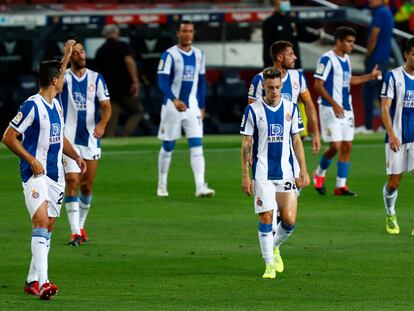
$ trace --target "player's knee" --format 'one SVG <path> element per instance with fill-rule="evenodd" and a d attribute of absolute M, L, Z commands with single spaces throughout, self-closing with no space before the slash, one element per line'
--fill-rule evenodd
<path fill-rule="evenodd" d="M 331 153 L 336 154 L 339 152 L 340 148 L 340 143 L 331 143 L 329 147 L 329 150 L 327 150 Z"/>
<path fill-rule="evenodd" d="M 387 183 L 387 190 L 390 194 L 391 193 L 395 192 L 398 188 L 400 183 L 398 183 L 400 182 L 396 180 L 392 180 Z"/>
<path fill-rule="evenodd" d="M 202 138 L 200 137 L 195 137 L 191 138 L 188 138 L 188 143 L 190 148 L 201 147 L 202 147 Z"/>
<path fill-rule="evenodd" d="M 66 183 L 66 191 L 73 195 L 77 193 L 77 190 L 79 185 L 79 181 L 76 177 L 72 176 L 74 174 L 70 174 L 65 177 Z"/>
<path fill-rule="evenodd" d="M 281 226 L 286 232 L 291 233 L 294 231 L 295 227 L 295 222 L 289 222 L 281 221 Z"/>
<path fill-rule="evenodd" d="M 175 140 L 171 141 L 163 141 L 162 146 L 162 147 L 166 152 L 170 152 L 173 151 L 173 150 L 175 146 Z"/>
<path fill-rule="evenodd" d="M 54 230 L 55 220 L 55 218 L 49 218 L 48 231 L 51 232 Z"/>
<path fill-rule="evenodd" d="M 86 183 L 82 183 L 81 186 L 81 191 L 82 195 L 87 196 L 91 195 L 92 193 L 92 185 L 94 185 L 90 182 Z"/>
<path fill-rule="evenodd" d="M 270 211 L 268 212 L 260 213 L 259 215 L 261 225 L 262 224 L 272 224 L 273 220 L 273 216 L 271 212 Z"/>

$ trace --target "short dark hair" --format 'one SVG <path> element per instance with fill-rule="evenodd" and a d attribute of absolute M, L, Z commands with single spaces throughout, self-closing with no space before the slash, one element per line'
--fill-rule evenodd
<path fill-rule="evenodd" d="M 75 44 L 73 45 L 80 44 L 83 46 L 83 44 L 82 40 L 76 37 L 72 37 L 72 38 L 67 39 L 69 40 L 70 39 L 75 41 Z"/>
<path fill-rule="evenodd" d="M 274 79 L 278 78 L 281 79 L 281 72 L 279 70 L 272 67 L 267 67 L 269 68 L 265 68 L 263 72 L 263 77 L 264 81 L 270 79 Z"/>
<path fill-rule="evenodd" d="M 414 37 L 413 37 L 409 39 L 408 39 L 405 44 L 404 51 L 406 53 L 410 53 L 410 52 L 414 46 Z"/>
<path fill-rule="evenodd" d="M 293 48 L 293 44 L 291 42 L 287 41 L 280 40 L 273 43 L 270 48 L 270 56 L 273 62 L 275 60 L 276 56 L 282 52 L 287 48 L 289 47 Z"/>
<path fill-rule="evenodd" d="M 348 36 L 352 36 L 356 38 L 357 37 L 357 33 L 356 32 L 353 28 L 345 26 L 341 26 L 341 27 L 336 28 L 334 36 L 335 38 L 335 42 L 338 40 L 343 40 Z"/>
<path fill-rule="evenodd" d="M 59 78 L 60 75 L 62 71 L 61 65 L 62 66 L 61 62 L 57 60 L 46 60 L 48 61 L 44 61 L 40 62 L 37 73 L 39 86 L 42 87 L 46 87 L 50 86 L 51 82 L 52 82 L 53 78 Z"/>
<path fill-rule="evenodd" d="M 187 20 L 184 20 L 180 21 L 178 24 L 177 22 L 176 30 L 179 31 L 181 27 L 181 25 L 193 25 L 194 28 L 194 24 L 191 21 Z"/>

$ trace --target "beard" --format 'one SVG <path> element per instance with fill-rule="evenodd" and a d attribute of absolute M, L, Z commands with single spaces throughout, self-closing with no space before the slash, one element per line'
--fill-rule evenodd
<path fill-rule="evenodd" d="M 72 65 L 74 68 L 74 69 L 78 70 L 82 69 L 86 67 L 86 60 L 81 60 L 83 61 L 77 61 L 72 63 Z"/>

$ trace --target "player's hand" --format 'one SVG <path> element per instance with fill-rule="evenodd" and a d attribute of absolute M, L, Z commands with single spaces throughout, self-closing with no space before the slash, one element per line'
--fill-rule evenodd
<path fill-rule="evenodd" d="M 244 192 L 249 196 L 251 196 L 253 193 L 253 183 L 250 177 L 251 176 L 245 175 L 247 176 L 243 176 L 242 183 L 242 187 Z"/>
<path fill-rule="evenodd" d="M 105 126 L 100 123 L 98 123 L 95 127 L 93 135 L 94 135 L 94 137 L 99 139 L 100 138 L 104 135 L 105 131 Z"/>
<path fill-rule="evenodd" d="M 315 155 L 319 153 L 321 145 L 320 138 L 320 136 L 319 131 L 315 131 L 317 132 L 313 133 L 312 140 L 312 154 Z"/>
<path fill-rule="evenodd" d="M 131 96 L 135 97 L 139 97 L 139 95 L 140 87 L 139 82 L 135 82 L 131 84 L 130 91 Z"/>
<path fill-rule="evenodd" d="M 35 178 L 41 176 L 45 174 L 45 170 L 43 166 L 37 159 L 33 158 L 33 159 L 30 163 L 33 174 L 33 175 Z"/>
<path fill-rule="evenodd" d="M 186 104 L 182 101 L 178 99 L 174 99 L 173 102 L 176 108 L 179 112 L 182 112 L 187 110 L 187 108 Z"/>
<path fill-rule="evenodd" d="M 392 151 L 397 152 L 400 150 L 401 143 L 399 139 L 393 134 L 392 134 L 390 135 L 389 136 L 389 145 Z"/>
<path fill-rule="evenodd" d="M 85 161 L 80 157 L 79 157 L 75 160 L 78 166 L 81 170 L 81 174 L 82 174 L 86 173 L 87 169 L 87 165 Z"/>
<path fill-rule="evenodd" d="M 308 172 L 305 170 L 301 170 L 300 173 L 299 178 L 295 179 L 295 181 L 297 188 L 303 188 L 308 186 L 310 182 L 310 178 Z"/>
<path fill-rule="evenodd" d="M 65 44 L 63 49 L 64 55 L 70 57 L 72 53 L 73 49 L 73 47 L 76 43 L 76 41 L 72 39 L 68 40 Z"/>
<path fill-rule="evenodd" d="M 345 117 L 345 113 L 344 109 L 340 105 L 336 104 L 334 106 L 333 104 L 333 109 L 336 117 L 339 118 L 343 118 Z"/>
<path fill-rule="evenodd" d="M 371 80 L 382 80 L 382 73 L 380 69 L 379 71 L 379 67 L 378 65 L 374 65 L 376 66 L 372 69 L 371 74 Z"/>

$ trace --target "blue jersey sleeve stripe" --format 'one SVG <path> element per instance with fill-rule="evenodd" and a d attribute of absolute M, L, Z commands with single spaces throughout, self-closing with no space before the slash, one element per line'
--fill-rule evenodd
<path fill-rule="evenodd" d="M 204 74 L 200 74 L 199 77 L 197 89 L 197 95 L 198 105 L 200 109 L 201 109 L 205 108 L 205 104 L 206 88 L 206 81 L 205 76 Z"/>

